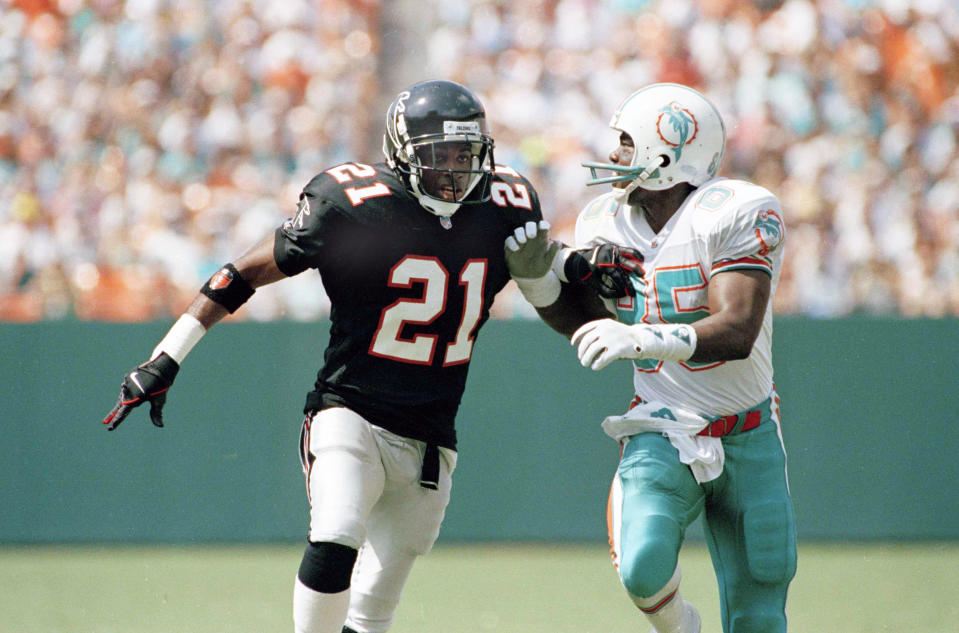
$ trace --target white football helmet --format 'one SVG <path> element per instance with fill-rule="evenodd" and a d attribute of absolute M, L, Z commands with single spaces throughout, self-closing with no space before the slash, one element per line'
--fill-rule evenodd
<path fill-rule="evenodd" d="M 601 162 L 581 163 L 591 171 L 591 178 L 586 185 L 620 182 L 630 182 L 621 195 L 627 195 L 637 187 L 649 190 L 664 190 L 683 182 L 698 186 L 716 175 L 723 157 L 725 148 L 725 129 L 723 121 L 716 107 L 698 91 L 680 84 L 662 83 L 647 86 L 629 96 L 619 105 L 610 122 L 610 127 L 631 137 L 635 148 L 631 164 L 627 166 Z M 611 170 L 615 175 L 607 177 L 597 177 L 596 169 Z"/>

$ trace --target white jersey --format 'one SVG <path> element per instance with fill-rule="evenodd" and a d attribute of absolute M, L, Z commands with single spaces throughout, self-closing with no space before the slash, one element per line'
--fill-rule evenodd
<path fill-rule="evenodd" d="M 645 279 L 634 281 L 637 296 L 620 299 L 614 306 L 619 321 L 627 323 L 692 323 L 709 315 L 707 288 L 712 275 L 733 270 L 761 270 L 771 275 L 773 294 L 780 276 L 785 226 L 779 200 L 765 188 L 743 181 L 716 177 L 694 190 L 659 233 L 653 233 L 640 209 L 630 207 L 612 191 L 593 200 L 579 214 L 574 235 L 579 248 L 608 242 L 635 248 L 644 255 Z M 710 363 L 674 362 L 646 359 L 633 361 L 635 394 L 644 400 L 676 404 L 705 416 L 727 415 L 746 410 L 770 396 L 773 386 L 771 297 L 760 332 L 748 359 Z"/>

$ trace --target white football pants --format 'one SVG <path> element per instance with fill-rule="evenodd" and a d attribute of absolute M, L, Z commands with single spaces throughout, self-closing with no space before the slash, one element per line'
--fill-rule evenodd
<path fill-rule="evenodd" d="M 402 590 L 417 556 L 427 553 L 436 541 L 450 496 L 452 474 L 458 457 L 454 450 L 440 448 L 439 490 L 422 488 L 420 482 L 425 443 L 403 437 L 371 424 L 347 408 L 333 408 L 317 412 L 305 423 L 303 443 L 314 459 L 303 462 L 311 508 L 309 538 L 311 542 L 333 542 L 356 548 L 359 552 L 352 578 L 349 609 L 346 624 L 360 633 L 379 633 L 389 630 Z"/>

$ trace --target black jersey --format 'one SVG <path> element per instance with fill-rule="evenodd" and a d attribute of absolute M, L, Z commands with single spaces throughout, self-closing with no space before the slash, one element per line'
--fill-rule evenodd
<path fill-rule="evenodd" d="M 347 405 L 372 423 L 404 436 L 455 449 L 454 420 L 465 386 L 474 341 L 496 295 L 510 279 L 504 257 L 504 241 L 519 225 L 542 219 L 537 193 L 527 180 L 509 168 L 497 167 L 490 202 L 461 206 L 448 221 L 426 211 L 386 164 L 346 163 L 315 176 L 303 190 L 297 214 L 276 231 L 274 257 L 280 270 L 290 276 L 311 268 L 318 269 L 332 305 L 330 340 L 313 390 L 307 395 L 306 410 Z"/>

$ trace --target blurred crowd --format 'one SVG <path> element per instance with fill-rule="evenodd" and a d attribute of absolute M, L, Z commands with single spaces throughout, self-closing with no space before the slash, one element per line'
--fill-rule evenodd
<path fill-rule="evenodd" d="M 315 172 L 345 160 L 378 161 L 381 112 L 392 95 L 381 79 L 404 71 L 396 52 L 384 50 L 386 38 L 417 55 L 416 72 L 399 85 L 438 76 L 462 82 L 483 97 L 496 141 L 496 158 L 532 179 L 557 236 L 570 241 L 576 213 L 600 188 L 586 189 L 582 160 L 604 159 L 617 143 L 607 119 L 624 96 L 650 82 L 673 81 L 695 86 L 712 98 L 726 119 L 729 140 L 722 173 L 755 181 L 780 195 L 788 227 L 786 261 L 774 308 L 779 313 L 827 317 L 861 313 L 915 316 L 959 316 L 959 8 L 954 0 L 474 0 L 468 2 L 344 0 L 14 0 L 0 15 L 0 321 L 62 318 L 138 320 L 176 316 L 218 265 L 232 259 L 292 213 L 300 190 Z M 324 316 L 330 307 L 315 276 L 302 276 L 259 290 L 240 318 L 310 319 Z M 514 291 L 497 300 L 494 313 L 501 317 L 534 315 Z M 409 27 L 397 34 L 392 19 Z"/>

